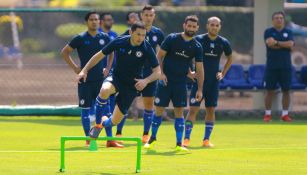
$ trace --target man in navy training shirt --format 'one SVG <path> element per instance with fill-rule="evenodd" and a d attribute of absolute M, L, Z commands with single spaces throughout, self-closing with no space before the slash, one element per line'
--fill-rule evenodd
<path fill-rule="evenodd" d="M 111 41 L 107 34 L 98 32 L 99 24 L 99 14 L 96 12 L 89 12 L 85 17 L 86 25 L 87 23 L 88 30 L 74 37 L 70 43 L 65 46 L 62 50 L 61 54 L 63 58 L 76 74 L 79 74 L 81 70 L 87 63 L 93 55 L 103 48 L 106 45 Z M 103 63 L 100 61 L 92 70 L 88 72 L 88 78 L 87 82 L 82 82 L 78 85 L 79 107 L 81 107 L 81 115 L 82 123 L 85 135 L 88 136 L 90 128 L 90 121 L 89 117 L 90 109 L 95 100 L 96 97 L 99 92 L 102 83 L 104 78 L 103 75 Z M 81 65 L 77 65 L 73 60 L 70 55 L 75 48 L 77 50 Z M 112 147 L 117 145 L 115 141 L 110 141 L 106 143 L 108 147 Z M 113 55 L 114 54 L 110 53 L 109 60 L 113 61 Z M 107 132 L 107 136 L 112 136 L 112 131 L 111 134 Z M 87 147 L 89 144 L 89 140 L 86 143 Z"/>
<path fill-rule="evenodd" d="M 156 93 L 157 85 L 157 81 L 154 81 L 146 86 L 141 93 L 143 101 L 144 108 L 143 115 L 143 123 L 144 127 L 143 131 L 142 142 L 146 144 L 149 139 L 149 135 L 148 135 L 152 121 L 153 116 L 154 112 L 154 98 Z M 164 39 L 164 35 L 160 28 L 153 26 L 153 24 L 155 17 L 155 10 L 151 5 L 147 5 L 145 6 L 144 6 L 141 13 L 141 17 L 142 21 L 144 24 L 147 32 L 146 33 L 146 41 L 148 41 L 154 50 L 156 52 L 160 47 Z M 143 70 L 143 76 L 145 77 L 149 76 L 152 72 L 152 70 L 149 64 L 149 62 L 146 62 L 144 67 Z M 117 126 L 117 131 L 116 136 L 121 136 L 122 134 L 122 130 L 126 117 L 127 116 L 125 116 L 121 123 Z"/>
<path fill-rule="evenodd" d="M 100 51 L 96 53 L 82 70 L 77 77 L 79 81 L 88 79 L 87 78 L 88 71 L 107 55 L 114 51 L 116 55 L 116 64 L 112 76 L 108 77 L 103 83 L 100 92 L 96 99 L 96 125 L 90 129 L 90 137 L 94 138 L 98 137 L 103 127 L 111 127 L 119 123 L 127 112 L 132 102 L 137 95 L 141 91 L 150 83 L 158 79 L 161 73 L 157 58 L 156 59 L 155 53 L 149 43 L 145 41 L 146 29 L 142 22 L 137 22 L 131 26 L 130 35 L 116 38 L 109 44 Z M 107 105 L 107 100 L 111 94 L 116 94 L 116 105 L 112 115 L 109 119 L 105 114 L 102 113 Z M 153 70 L 152 74 L 145 78 L 142 77 L 142 68 L 145 64 L 145 62 L 149 62 L 149 64 Z"/>
<path fill-rule="evenodd" d="M 203 52 L 204 76 L 203 95 L 205 103 L 206 110 L 205 121 L 205 129 L 202 146 L 207 147 L 211 147 L 214 145 L 209 142 L 210 136 L 214 126 L 215 118 L 215 108 L 217 105 L 219 90 L 219 81 L 223 79 L 231 65 L 232 61 L 232 50 L 229 41 L 225 38 L 219 35 L 219 31 L 221 30 L 221 20 L 217 17 L 210 17 L 207 21 L 206 27 L 209 33 L 199 35 L 195 37 L 197 41 L 201 44 L 203 48 Z M 197 114 L 200 108 L 201 101 L 196 101 L 195 96 L 197 89 L 197 83 L 194 83 L 192 87 L 190 98 L 189 102 L 190 102 L 189 112 L 186 118 L 185 125 L 185 134 L 183 146 L 188 147 L 190 143 L 190 137 Z M 227 61 L 224 66 L 222 71 L 219 71 L 219 66 L 221 57 L 223 52 L 227 58 Z"/>
<path fill-rule="evenodd" d="M 184 122 L 183 111 L 186 106 L 187 99 L 186 78 L 189 71 L 191 61 L 195 58 L 195 63 L 198 82 L 198 89 L 196 93 L 196 100 L 198 101 L 202 99 L 202 91 L 204 78 L 203 61 L 203 50 L 201 44 L 194 39 L 193 37 L 198 30 L 199 26 L 198 18 L 195 16 L 187 16 L 183 25 L 184 32 L 180 33 L 173 33 L 167 36 L 167 37 L 163 42 L 160 49 L 157 54 L 162 72 L 158 86 L 157 94 L 155 100 L 156 111 L 152 123 L 152 133 L 150 139 L 143 147 L 147 149 L 152 149 L 157 139 L 157 132 L 162 120 L 161 114 L 162 115 L 166 106 L 167 108 L 171 99 L 172 100 L 175 116 L 176 144 L 175 151 L 188 151 L 188 149 L 182 146 L 182 139 L 184 128 Z"/>
<path fill-rule="evenodd" d="M 265 30 L 264 34 L 264 38 L 266 46 L 266 54 L 267 58 L 266 65 L 266 69 L 264 81 L 265 88 L 267 91 L 265 97 L 265 110 L 264 121 L 268 122 L 272 120 L 271 111 L 272 98 L 273 98 L 275 91 L 279 85 L 282 91 L 282 111 L 281 120 L 288 122 L 292 121 L 291 117 L 288 115 L 288 111 L 290 100 L 291 79 L 292 71 L 291 55 L 291 51 L 294 45 L 293 37 L 292 33 L 289 29 L 285 28 L 285 14 L 281 11 L 273 13 L 272 18 L 272 24 L 273 26 Z"/>

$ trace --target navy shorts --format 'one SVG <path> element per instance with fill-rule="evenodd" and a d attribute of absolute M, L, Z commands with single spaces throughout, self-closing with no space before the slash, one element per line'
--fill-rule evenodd
<path fill-rule="evenodd" d="M 102 83 L 102 81 L 96 81 L 92 82 L 83 82 L 80 84 L 78 84 L 78 91 L 79 103 L 79 107 L 84 108 L 90 108 L 92 105 L 93 101 L 95 101 L 98 94 L 99 94 Z"/>
<path fill-rule="evenodd" d="M 142 96 L 145 97 L 154 97 L 156 95 L 157 87 L 157 81 L 156 81 L 149 83 L 143 90 L 141 93 Z"/>
<path fill-rule="evenodd" d="M 215 107 L 217 106 L 219 91 L 219 81 L 215 78 L 211 78 L 213 79 L 207 79 L 204 81 L 203 90 L 203 98 L 205 101 L 205 106 L 208 107 Z M 189 99 L 190 106 L 200 106 L 202 100 L 198 102 L 196 100 L 196 94 L 198 87 L 197 82 L 195 82 L 192 87 L 191 93 L 190 96 L 190 101 Z"/>
<path fill-rule="evenodd" d="M 104 82 L 109 82 L 113 84 L 116 90 L 115 100 L 116 106 L 117 104 L 120 110 L 123 114 L 127 114 L 128 110 L 132 103 L 134 99 L 134 98 L 138 96 L 138 92 L 135 88 L 134 86 L 129 86 L 122 83 L 118 80 L 114 79 L 114 77 L 110 76 L 106 78 Z"/>
<path fill-rule="evenodd" d="M 158 81 L 158 85 L 157 92 L 155 99 L 155 105 L 161 107 L 168 107 L 169 105 L 170 99 L 172 102 L 174 107 L 186 107 L 187 103 L 187 92 L 186 83 L 174 83 L 168 82 L 166 87 L 163 82 L 164 81 Z"/>
<path fill-rule="evenodd" d="M 275 90 L 279 88 L 279 85 L 283 91 L 287 91 L 291 89 L 291 85 L 292 77 L 291 79 L 292 73 L 291 67 L 290 69 L 266 69 L 265 74 L 264 83 L 265 89 L 270 90 Z"/>

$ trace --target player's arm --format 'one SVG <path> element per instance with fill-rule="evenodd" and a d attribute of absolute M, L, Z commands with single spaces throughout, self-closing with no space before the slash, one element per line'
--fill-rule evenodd
<path fill-rule="evenodd" d="M 73 70 L 77 75 L 81 70 L 81 69 L 73 60 L 71 56 L 71 52 L 72 53 L 74 49 L 67 44 L 63 49 L 62 48 L 61 55 L 62 57 L 65 61 Z"/>
<path fill-rule="evenodd" d="M 218 80 L 222 80 L 228 71 L 231 66 L 233 60 L 232 55 L 231 53 L 230 55 L 226 56 L 227 58 L 227 60 L 223 68 L 222 72 L 218 72 L 216 76 Z"/>
<path fill-rule="evenodd" d="M 204 76 L 204 71 L 203 62 L 195 62 L 196 72 L 196 76 L 198 85 L 198 89 L 202 89 L 203 88 Z"/>
<path fill-rule="evenodd" d="M 292 40 L 286 41 L 279 41 L 275 40 L 274 45 L 279 47 L 282 48 L 286 48 L 292 50 L 293 49 L 294 43 Z"/>
<path fill-rule="evenodd" d="M 161 71 L 160 66 L 156 66 L 156 67 L 152 69 L 152 71 L 151 75 L 150 75 L 147 77 L 143 79 L 134 79 L 138 82 L 135 85 L 136 89 L 140 91 L 144 89 L 147 85 L 148 84 L 158 79 L 159 79 L 160 75 L 161 75 Z"/>
<path fill-rule="evenodd" d="M 167 82 L 167 78 L 163 71 L 163 62 L 165 55 L 166 57 L 167 52 L 164 50 L 160 48 L 160 49 L 158 50 L 157 57 L 159 64 L 161 72 L 161 76 L 158 78 L 163 81 L 166 86 Z"/>
<path fill-rule="evenodd" d="M 106 56 L 101 52 L 103 51 L 100 51 L 98 52 L 93 56 L 91 58 L 85 66 L 78 75 L 77 78 L 77 79 L 80 84 L 80 82 L 83 78 L 84 83 L 86 80 L 88 71 L 93 67 L 101 60 Z"/>
<path fill-rule="evenodd" d="M 104 77 L 108 76 L 109 73 L 112 67 L 112 66 L 114 59 L 114 52 L 112 52 L 112 53 L 108 55 L 107 65 L 105 69 L 104 67 L 103 73 Z"/>

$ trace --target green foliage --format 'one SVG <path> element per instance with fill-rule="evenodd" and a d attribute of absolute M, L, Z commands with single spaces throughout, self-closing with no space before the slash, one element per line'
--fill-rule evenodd
<path fill-rule="evenodd" d="M 86 0 L 80 0 L 80 6 L 92 7 L 96 8 L 98 7 L 103 8 L 107 8 L 121 6 L 131 6 L 136 5 L 136 1 L 134 0 L 90 0 L 92 1 Z"/>
<path fill-rule="evenodd" d="M 44 48 L 44 45 L 42 41 L 38 39 L 30 38 L 26 38 L 21 41 L 21 48 L 23 53 L 39 52 L 40 51 Z"/>
<path fill-rule="evenodd" d="M 62 24 L 57 27 L 55 31 L 55 33 L 58 37 L 66 39 L 70 38 L 75 35 L 84 31 L 87 29 L 86 25 L 78 23 L 68 23 L 66 24 Z"/>
<path fill-rule="evenodd" d="M 119 35 L 123 34 L 127 29 L 127 25 L 121 24 L 115 24 L 114 26 L 113 24 L 112 30 L 113 30 Z"/>

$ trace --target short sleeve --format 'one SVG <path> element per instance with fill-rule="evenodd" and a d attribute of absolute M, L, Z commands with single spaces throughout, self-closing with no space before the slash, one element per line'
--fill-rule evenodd
<path fill-rule="evenodd" d="M 197 41 L 196 45 L 195 49 L 196 47 L 195 58 L 195 62 L 203 62 L 203 49 L 200 43 L 199 44 Z"/>
<path fill-rule="evenodd" d="M 75 49 L 80 47 L 81 45 L 81 39 L 80 35 L 75 36 L 73 39 L 72 39 L 68 45 L 72 48 Z"/>
<path fill-rule="evenodd" d="M 267 38 L 271 37 L 271 33 L 269 29 L 267 29 L 266 31 L 265 29 L 264 36 L 264 40 L 269 39 Z"/>
<path fill-rule="evenodd" d="M 171 42 L 173 37 L 172 36 L 174 35 L 171 34 L 169 35 L 168 35 L 164 41 L 163 41 L 161 45 L 161 49 L 163 49 L 165 51 L 169 51 L 171 47 L 171 43 L 173 42 Z"/>
<path fill-rule="evenodd" d="M 224 44 L 223 49 L 223 50 L 226 56 L 230 56 L 232 53 L 232 49 L 228 40 L 226 39 L 223 40 L 223 46 Z"/>
<path fill-rule="evenodd" d="M 159 29 L 158 36 L 158 41 L 157 41 L 159 46 L 161 46 L 164 39 L 164 33 L 160 30 Z"/>
<path fill-rule="evenodd" d="M 146 57 L 148 60 L 150 67 L 153 68 L 157 67 L 159 64 L 155 53 L 152 47 L 147 47 L 147 51 L 146 54 L 147 52 L 147 57 Z M 149 46 L 149 43 L 148 44 Z"/>
<path fill-rule="evenodd" d="M 294 33 L 290 30 L 288 30 L 288 41 L 291 41 L 289 40 L 294 41 L 293 34 Z"/>
<path fill-rule="evenodd" d="M 108 55 L 112 53 L 118 46 L 118 44 L 116 44 L 118 39 L 114 39 L 113 41 L 109 42 L 109 44 L 108 44 L 104 47 L 102 48 L 102 52 L 104 55 Z"/>

